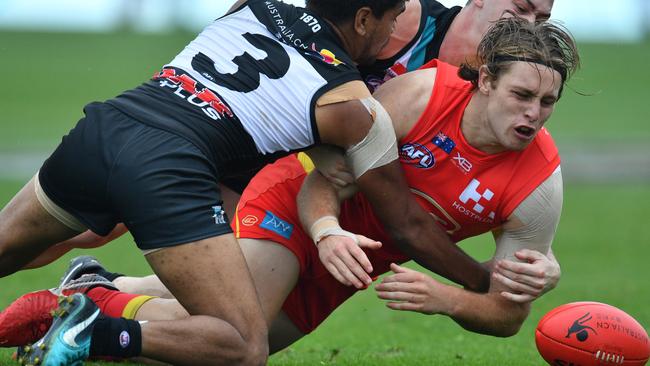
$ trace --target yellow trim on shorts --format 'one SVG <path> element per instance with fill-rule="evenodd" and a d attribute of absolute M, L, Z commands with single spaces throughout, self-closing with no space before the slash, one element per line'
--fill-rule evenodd
<path fill-rule="evenodd" d="M 239 214 L 238 216 L 239 210 L 239 202 L 236 206 L 235 215 L 235 235 L 238 240 L 240 237 Z"/>
<path fill-rule="evenodd" d="M 315 168 L 314 164 L 310 158 L 306 153 L 302 152 L 301 152 L 297 154 L 297 158 L 298 160 L 301 164 L 302 165 L 305 172 L 309 173 L 315 169 Z"/>
<path fill-rule="evenodd" d="M 129 319 L 134 319 L 137 313 L 142 306 L 151 299 L 158 298 L 154 296 L 141 295 L 129 301 L 124 309 L 122 313 L 122 317 Z"/>

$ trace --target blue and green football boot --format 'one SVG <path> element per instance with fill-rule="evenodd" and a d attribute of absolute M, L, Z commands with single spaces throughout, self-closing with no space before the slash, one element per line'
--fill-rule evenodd
<path fill-rule="evenodd" d="M 44 337 L 32 345 L 25 346 L 19 354 L 18 360 L 21 365 L 36 365 L 53 366 L 82 365 L 89 355 L 93 325 L 100 315 L 100 311 L 93 301 L 81 293 L 76 293 L 69 296 L 59 298 L 59 306 L 53 313 L 54 320 L 51 327 Z"/>

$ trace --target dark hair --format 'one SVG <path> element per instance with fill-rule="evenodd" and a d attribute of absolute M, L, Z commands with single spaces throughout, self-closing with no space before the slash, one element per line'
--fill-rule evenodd
<path fill-rule="evenodd" d="M 358 10 L 363 7 L 369 7 L 375 17 L 380 18 L 389 10 L 394 8 L 399 4 L 404 2 L 404 0 L 306 0 L 306 8 L 315 14 L 324 18 L 336 24 L 341 24 L 354 19 Z"/>
<path fill-rule="evenodd" d="M 521 61 L 543 65 L 554 69 L 559 72 L 562 78 L 561 94 L 564 84 L 579 67 L 580 62 L 577 48 L 574 40 L 569 31 L 557 23 L 550 21 L 531 23 L 524 19 L 516 17 L 499 19 L 488 31 L 479 44 L 476 57 L 477 65 L 463 64 L 459 71 L 459 76 L 477 86 L 480 66 L 487 65 L 487 71 L 495 81 L 502 72 L 507 71 L 512 62 Z"/>

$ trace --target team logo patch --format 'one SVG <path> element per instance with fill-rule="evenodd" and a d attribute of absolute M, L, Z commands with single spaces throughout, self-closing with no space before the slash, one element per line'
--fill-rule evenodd
<path fill-rule="evenodd" d="M 257 217 L 253 215 L 248 215 L 241 220 L 242 225 L 247 226 L 252 226 L 256 224 L 259 220 L 258 217 Z"/>
<path fill-rule="evenodd" d="M 218 206 L 212 206 L 213 211 L 213 215 L 211 216 L 215 219 L 215 224 L 226 224 L 225 213 L 225 212 L 220 205 L 216 205 Z"/>
<path fill-rule="evenodd" d="M 414 165 L 418 168 L 427 169 L 433 167 L 435 163 L 435 159 L 433 153 L 423 145 L 416 143 L 408 143 L 401 146 L 399 151 L 400 159 L 403 162 L 407 164 Z"/>
<path fill-rule="evenodd" d="M 432 141 L 434 145 L 438 146 L 441 149 L 446 153 L 449 154 L 451 153 L 455 146 L 455 142 L 445 134 L 441 132 L 439 132 Z"/>
<path fill-rule="evenodd" d="M 129 346 L 130 342 L 130 336 L 128 332 L 126 331 L 122 331 L 119 336 L 119 341 L 120 345 L 122 348 L 126 348 Z"/>
<path fill-rule="evenodd" d="M 345 63 L 335 57 L 337 56 L 331 51 L 327 49 L 322 49 L 319 51 L 313 42 L 310 50 L 305 51 L 306 54 L 328 64 L 335 66 L 339 66 L 340 65 Z"/>
<path fill-rule="evenodd" d="M 266 229 L 275 233 L 289 240 L 293 231 L 293 225 L 283 220 L 276 216 L 270 211 L 266 211 L 266 215 L 262 221 L 262 224 L 260 224 L 260 227 Z"/>
<path fill-rule="evenodd" d="M 574 333 L 577 340 L 583 342 L 587 340 L 589 336 L 589 331 L 591 331 L 595 334 L 597 334 L 596 330 L 590 326 L 585 324 L 593 318 L 588 311 L 586 314 L 574 321 L 572 325 L 568 328 L 566 338 L 570 338 Z"/>

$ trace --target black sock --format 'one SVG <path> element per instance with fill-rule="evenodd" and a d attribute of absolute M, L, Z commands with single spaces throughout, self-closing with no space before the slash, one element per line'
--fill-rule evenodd
<path fill-rule="evenodd" d="M 99 275 L 100 275 L 108 280 L 112 282 L 113 281 L 117 278 L 119 277 L 126 276 L 123 274 L 114 272 L 110 272 L 104 269 L 100 269 L 93 272 Z"/>
<path fill-rule="evenodd" d="M 106 317 L 102 315 L 96 322 L 93 328 L 90 350 L 90 356 L 107 356 L 121 358 L 127 358 L 139 356 L 141 352 L 142 343 L 141 328 L 139 322 L 131 319 Z"/>

